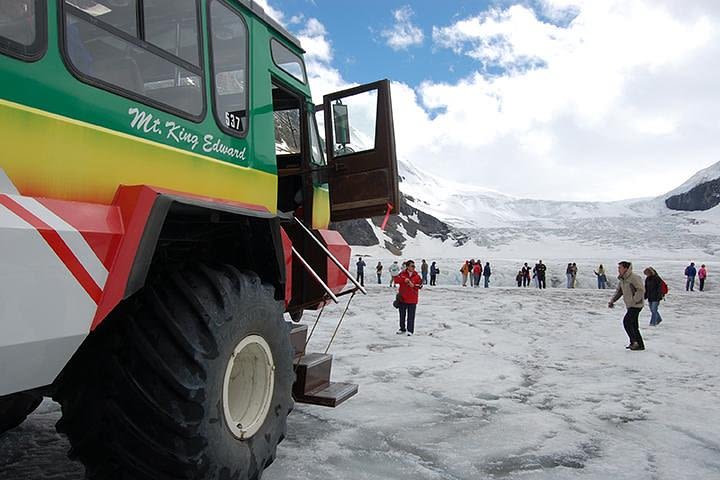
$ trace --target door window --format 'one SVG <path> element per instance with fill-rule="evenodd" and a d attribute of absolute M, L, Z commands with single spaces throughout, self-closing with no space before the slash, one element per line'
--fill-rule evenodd
<path fill-rule="evenodd" d="M 331 105 L 333 113 L 332 118 L 332 126 L 334 134 L 334 155 L 338 157 L 361 152 L 369 151 L 375 149 L 375 138 L 376 134 L 378 97 L 376 89 L 335 100 Z"/>

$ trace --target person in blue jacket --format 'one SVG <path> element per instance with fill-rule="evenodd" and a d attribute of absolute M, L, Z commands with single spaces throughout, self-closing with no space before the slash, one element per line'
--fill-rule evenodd
<path fill-rule="evenodd" d="M 686 284 L 686 291 L 694 291 L 694 287 L 695 279 L 697 272 L 694 262 L 691 262 L 686 268 L 684 273 L 687 279 Z"/>

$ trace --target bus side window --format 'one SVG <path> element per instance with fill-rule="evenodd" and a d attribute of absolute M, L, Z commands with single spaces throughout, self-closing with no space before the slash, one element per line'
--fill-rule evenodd
<path fill-rule="evenodd" d="M 200 119 L 204 114 L 203 73 L 199 60 L 199 40 L 197 22 L 197 0 L 147 0 L 143 2 L 142 16 L 130 18 L 129 14 L 136 11 L 137 0 L 128 0 L 115 10 L 115 2 L 80 2 L 76 0 L 64 0 L 65 22 L 65 52 L 76 74 L 86 82 L 142 102 L 167 106 L 171 112 L 190 119 Z M 137 25 L 133 28 L 128 22 L 136 21 Z M 132 35 L 131 31 L 139 32 L 138 36 Z"/>
<path fill-rule="evenodd" d="M 46 2 L 42 0 L 0 0 L 0 52 L 18 58 L 26 60 L 38 60 L 46 48 Z"/>
<path fill-rule="evenodd" d="M 248 31 L 246 23 L 238 12 L 228 7 L 221 0 L 210 0 L 209 4 L 210 32 L 210 45 L 213 82 L 213 92 L 216 119 L 219 125 L 225 132 L 235 136 L 243 136 L 247 130 L 248 124 L 247 101 L 248 93 Z"/>

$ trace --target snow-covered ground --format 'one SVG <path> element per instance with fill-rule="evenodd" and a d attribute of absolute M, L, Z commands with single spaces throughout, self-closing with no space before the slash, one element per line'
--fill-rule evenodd
<path fill-rule="evenodd" d="M 640 322 L 647 349 L 642 352 L 629 352 L 621 321 L 624 308 L 607 309 L 609 290 L 552 288 L 542 291 L 514 287 L 462 288 L 449 276 L 437 287 L 422 290 L 415 337 L 397 336 L 397 312 L 391 305 L 394 290 L 368 282 L 369 296 L 355 298 L 333 347 L 333 379 L 360 384 L 359 394 L 335 410 L 298 404 L 289 419 L 289 437 L 281 444 L 277 461 L 266 471 L 264 479 L 447 480 L 495 478 L 550 479 L 720 479 L 720 350 L 720 329 L 716 328 L 720 291 L 686 293 L 682 287 L 681 263 L 655 263 L 671 285 L 670 295 L 660 308 L 665 321 L 658 327 L 646 327 L 649 313 L 644 309 Z M 0 479 L 81 479 L 82 468 L 64 457 L 68 442 L 53 432 L 52 425 L 60 415 L 49 401 L 22 426 L 0 437 Z M 327 307 L 309 350 L 324 350 L 344 305 Z M 311 322 L 316 314 L 311 312 L 304 321 Z"/>

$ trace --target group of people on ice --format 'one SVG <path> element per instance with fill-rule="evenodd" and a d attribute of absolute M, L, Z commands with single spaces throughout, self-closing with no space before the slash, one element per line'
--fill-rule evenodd
<path fill-rule="evenodd" d="M 623 319 L 623 325 L 630 341 L 626 348 L 635 351 L 645 350 L 645 346 L 639 327 L 639 315 L 647 299 L 651 315 L 649 326 L 658 326 L 663 320 L 659 310 L 660 302 L 668 292 L 668 286 L 653 267 L 648 267 L 643 270 L 645 280 L 633 272 L 632 263 L 622 260 L 618 265 L 618 285 L 608 304 L 608 308 L 614 308 L 615 303 L 622 298 L 627 309 Z M 414 335 L 415 318 L 420 291 L 427 282 L 426 272 L 430 273 L 430 284 L 434 286 L 439 270 L 434 262 L 428 267 L 426 261 L 422 260 L 421 275 L 416 271 L 414 260 L 406 260 L 401 269 L 396 260 L 389 268 L 391 280 L 389 284 L 400 286 L 393 304 L 399 311 L 399 328 L 396 334 Z M 463 286 L 467 286 L 467 280 L 471 279 L 471 285 L 475 287 L 479 286 L 481 276 L 485 278 L 484 285 L 487 289 L 492 272 L 489 261 L 483 266 L 482 261 L 468 260 L 462 266 Z M 531 270 L 526 262 L 518 273 L 518 286 L 529 286 L 531 276 L 536 279 L 538 288 L 545 288 L 546 267 L 540 259 Z M 708 273 L 704 264 L 696 271 L 694 261 L 685 269 L 687 291 L 692 291 L 695 277 L 700 278 L 700 290 L 703 290 Z M 577 274 L 577 267 L 575 263 L 569 263 L 566 271 L 568 288 L 574 288 Z M 603 289 L 607 287 L 607 277 L 602 263 L 594 272 L 598 279 L 598 288 Z M 382 263 L 377 263 L 378 284 L 382 284 Z M 357 264 L 359 276 L 364 268 L 364 261 L 359 256 Z"/>
<path fill-rule="evenodd" d="M 490 277 L 492 274 L 492 270 L 489 262 L 487 262 L 483 265 L 481 260 L 470 259 L 470 260 L 465 261 L 460 270 L 462 277 L 462 286 L 467 286 L 468 277 L 470 280 L 471 286 L 478 287 L 482 278 L 484 277 L 484 288 L 489 288 Z"/>
<path fill-rule="evenodd" d="M 435 261 L 428 265 L 427 261 L 423 258 L 421 265 L 420 272 L 422 283 L 435 286 L 440 270 Z M 406 270 L 407 265 L 407 261 L 402 263 L 402 266 L 398 264 L 397 259 L 388 268 L 388 272 L 390 276 L 389 286 L 395 286 L 395 279 L 402 271 Z M 364 271 L 365 263 L 360 256 L 356 264 L 358 275 L 358 281 L 364 286 L 360 272 Z M 382 276 L 384 267 L 379 260 L 376 267 L 377 283 L 382 285 Z"/>

